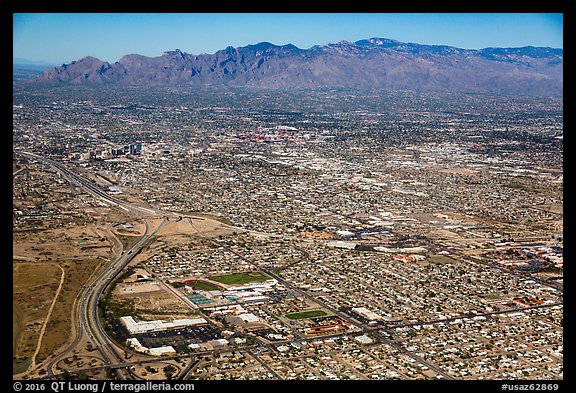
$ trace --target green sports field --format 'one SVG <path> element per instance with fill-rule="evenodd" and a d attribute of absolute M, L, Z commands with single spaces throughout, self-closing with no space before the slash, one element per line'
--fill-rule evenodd
<path fill-rule="evenodd" d="M 235 273 L 222 275 L 210 276 L 209 279 L 218 282 L 229 285 L 240 285 L 252 282 L 262 282 L 271 278 L 258 272 L 248 272 L 246 273 Z"/>
<path fill-rule="evenodd" d="M 325 316 L 328 314 L 322 310 L 309 310 L 311 311 L 306 311 L 287 314 L 285 315 L 287 319 L 295 320 L 299 319 L 312 318 Z"/>

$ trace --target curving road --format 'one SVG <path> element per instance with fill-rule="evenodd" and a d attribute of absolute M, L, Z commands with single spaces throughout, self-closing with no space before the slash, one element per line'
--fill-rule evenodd
<path fill-rule="evenodd" d="M 129 248 L 109 265 L 89 286 L 83 294 L 79 308 L 80 312 L 80 323 L 94 345 L 100 352 L 107 364 L 119 363 L 123 363 L 124 359 L 119 354 L 114 343 L 107 335 L 101 323 L 99 315 L 99 301 L 102 295 L 110 286 L 125 268 L 140 251 L 154 236 L 158 230 L 162 227 L 163 223 L 158 226 L 155 230 L 151 231 L 148 222 L 143 220 L 146 228 L 144 234 Z M 126 370 L 131 374 L 130 368 Z"/>
<path fill-rule="evenodd" d="M 130 262 L 154 237 L 157 231 L 168 221 L 167 214 L 176 215 L 174 212 L 156 211 L 131 204 L 125 201 L 112 197 L 93 183 L 70 171 L 64 164 L 31 153 L 19 151 L 22 155 L 38 160 L 53 167 L 70 181 L 78 185 L 92 195 L 112 206 L 134 214 L 164 216 L 164 221 L 153 230 L 144 218 L 145 231 L 139 239 L 119 256 L 89 283 L 79 299 L 78 306 L 76 338 L 68 347 L 48 364 L 48 377 L 54 376 L 54 367 L 61 360 L 70 354 L 85 335 L 92 344 L 99 352 L 102 358 L 109 367 L 118 370 L 118 378 L 136 379 L 124 358 L 120 355 L 123 351 L 119 350 L 103 329 L 99 316 L 99 301 L 101 297 Z M 202 218 L 188 215 L 189 224 L 201 235 L 205 237 L 213 243 L 223 247 L 254 267 L 259 271 L 270 276 L 294 292 L 317 303 L 323 308 L 353 325 L 357 328 L 357 332 L 369 332 L 378 336 L 380 342 L 390 345 L 402 353 L 427 366 L 446 379 L 454 379 L 450 375 L 434 364 L 427 361 L 420 356 L 408 350 L 400 343 L 390 339 L 383 333 L 385 329 L 372 327 L 354 320 L 346 314 L 332 307 L 325 302 L 296 287 L 277 274 L 260 266 L 252 260 L 236 252 L 225 245 L 205 236 L 195 225 L 191 218 Z M 217 227 L 253 233 L 257 232 L 223 224 Z M 270 371 L 275 373 L 252 352 L 253 357 Z M 184 377 L 192 367 L 193 363 L 183 371 L 180 377 Z M 424 323 L 448 322 L 452 319 L 429 321 Z M 508 312 L 504 311 L 473 315 L 490 315 Z M 298 263 L 308 257 L 304 251 L 304 257 L 293 263 Z M 529 308 L 549 307 L 554 305 L 544 305 Z M 414 324 L 406 324 L 394 326 L 409 326 Z M 271 237 L 285 237 L 280 234 Z"/>
<path fill-rule="evenodd" d="M 69 356 L 85 335 L 94 348 L 98 350 L 106 364 L 111 365 L 124 363 L 124 359 L 119 354 L 114 343 L 106 334 L 99 318 L 99 301 L 101 296 L 110 286 L 122 271 L 140 251 L 155 235 L 158 230 L 165 224 L 165 220 L 152 231 L 148 222 L 142 219 L 145 225 L 145 231 L 139 239 L 126 250 L 121 250 L 121 254 L 90 282 L 81 295 L 77 307 L 77 315 L 74 319 L 77 327 L 75 340 L 69 344 L 67 348 L 51 360 L 48 364 L 47 371 L 48 377 L 55 375 L 54 368 L 63 358 Z M 76 184 L 92 195 L 102 200 L 113 207 L 137 214 L 160 214 L 153 210 L 130 204 L 125 201 L 112 197 L 93 183 L 74 173 L 63 164 L 47 158 L 28 152 L 19 151 L 18 153 L 30 158 L 35 159 L 54 168 L 72 183 Z M 127 375 L 118 375 L 118 377 L 135 377 L 127 366 L 126 371 Z"/>

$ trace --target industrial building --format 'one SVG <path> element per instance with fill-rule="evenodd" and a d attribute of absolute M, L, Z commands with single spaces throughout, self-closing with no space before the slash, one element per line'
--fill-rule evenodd
<path fill-rule="evenodd" d="M 142 345 L 137 338 L 130 338 L 125 341 L 129 347 L 139 352 L 145 353 L 154 356 L 169 356 L 176 355 L 176 350 L 171 346 L 165 346 L 153 348 L 149 348 Z"/>
<path fill-rule="evenodd" d="M 368 320 L 372 321 L 377 320 L 382 320 L 382 316 L 379 315 L 368 309 L 364 307 L 358 307 L 356 308 L 352 308 L 352 311 Z"/>
<path fill-rule="evenodd" d="M 251 313 L 243 313 L 236 315 L 228 315 L 224 317 L 226 321 L 234 325 L 243 327 L 248 328 L 257 328 L 267 326 L 266 323 L 259 318 L 255 315 Z"/>
<path fill-rule="evenodd" d="M 192 326 L 207 324 L 207 322 L 204 318 L 184 319 L 177 319 L 171 322 L 166 322 L 158 320 L 154 321 L 146 321 L 138 322 L 131 316 L 127 316 L 119 318 L 120 321 L 131 335 L 138 334 L 162 331 L 182 328 Z"/>
<path fill-rule="evenodd" d="M 341 331 L 346 330 L 346 329 L 347 328 L 340 324 L 327 324 L 323 325 L 319 325 L 315 326 L 305 329 L 304 334 L 308 336 L 311 335 L 321 334 Z"/>

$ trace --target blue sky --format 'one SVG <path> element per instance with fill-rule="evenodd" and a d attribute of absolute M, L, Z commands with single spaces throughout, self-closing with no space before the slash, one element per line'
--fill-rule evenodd
<path fill-rule="evenodd" d="M 123 55 L 136 53 L 148 56 L 159 56 L 163 51 L 177 49 L 194 54 L 213 53 L 228 46 L 239 47 L 266 41 L 279 45 L 291 43 L 302 49 L 343 40 L 352 41 L 373 37 L 390 38 L 405 42 L 456 46 L 462 48 L 477 49 L 491 47 L 545 46 L 563 48 L 563 15 L 535 13 L 467 13 L 463 14 L 449 13 L 277 13 L 185 14 L 155 13 L 59 13 L 14 13 L 13 18 L 13 57 L 56 64 L 68 63 L 89 55 L 110 62 L 118 61 Z"/>

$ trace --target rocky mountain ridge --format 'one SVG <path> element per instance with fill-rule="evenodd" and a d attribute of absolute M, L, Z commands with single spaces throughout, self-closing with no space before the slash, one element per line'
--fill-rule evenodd
<path fill-rule="evenodd" d="M 370 38 L 352 43 L 347 41 L 301 49 L 291 44 L 279 46 L 266 42 L 235 48 L 230 46 L 213 54 L 192 55 L 178 50 L 167 51 L 157 57 L 149 57 L 136 54 L 125 55 L 118 61 L 112 64 L 90 56 L 49 70 L 26 82 L 45 85 L 80 84 L 91 85 L 110 84 L 152 86 L 167 85 L 217 86 L 221 85 L 272 88 L 298 87 L 303 88 L 350 88 L 367 89 L 376 88 L 423 91 L 453 91 L 478 93 L 563 96 L 563 49 L 541 47 L 465 49 L 441 45 L 424 45 L 381 38 Z"/>

